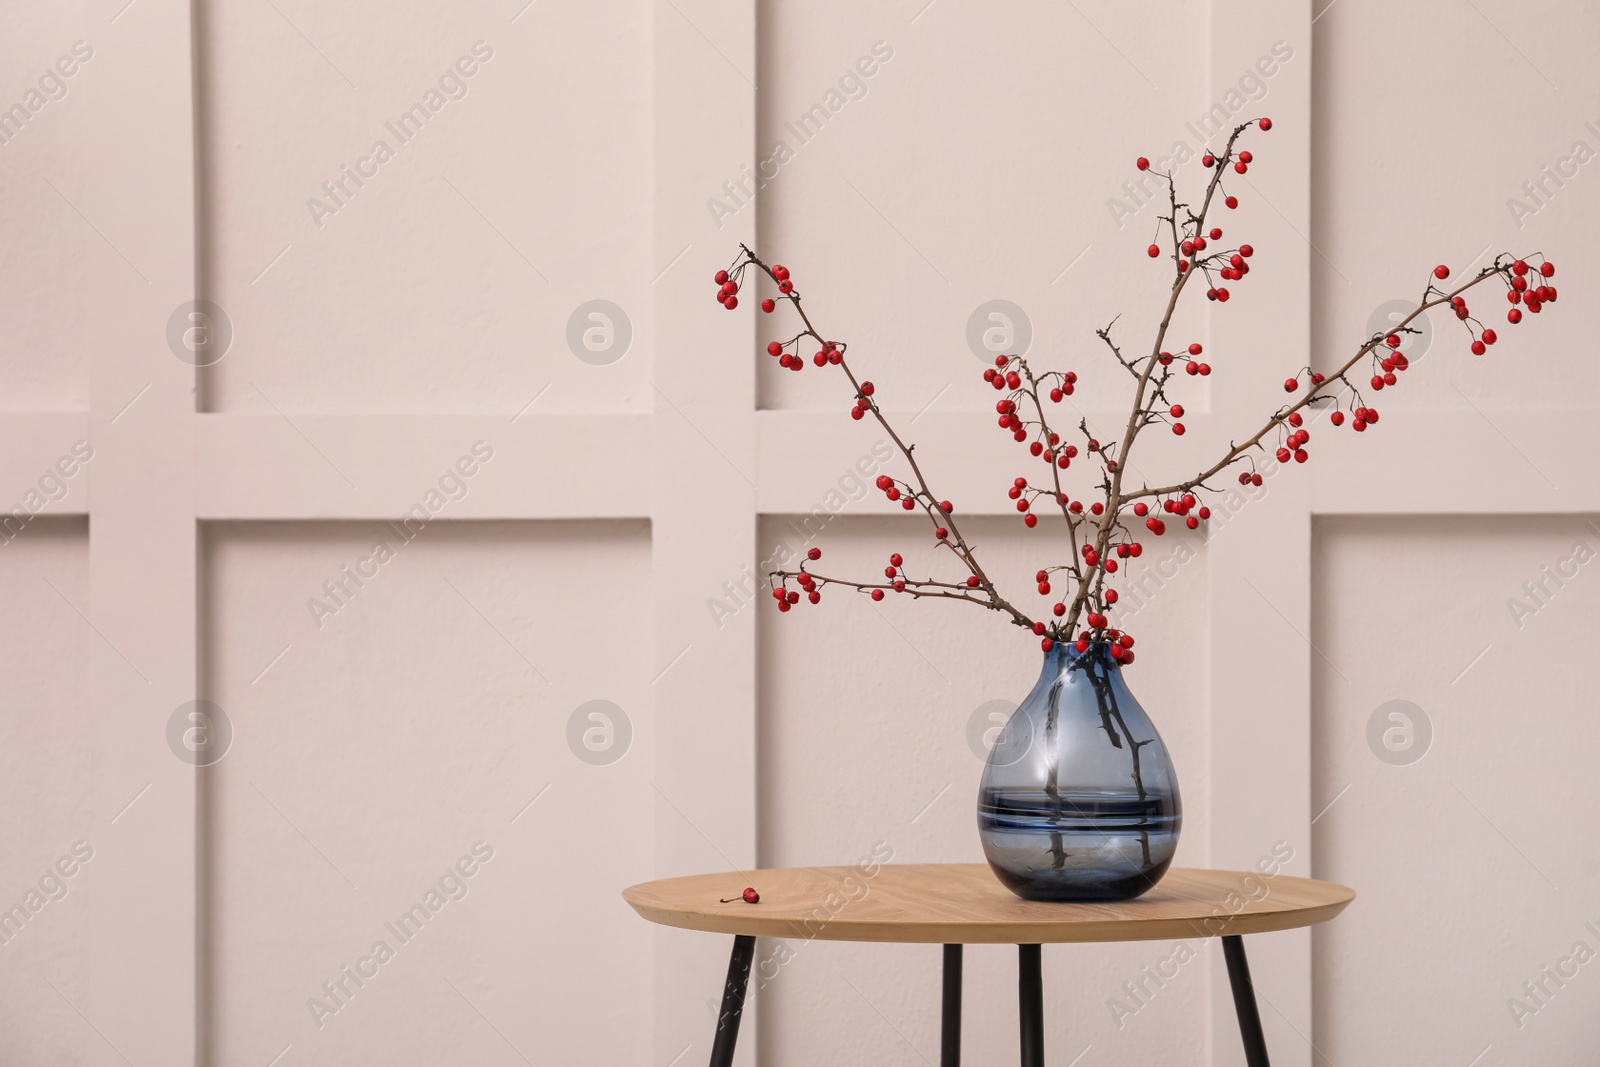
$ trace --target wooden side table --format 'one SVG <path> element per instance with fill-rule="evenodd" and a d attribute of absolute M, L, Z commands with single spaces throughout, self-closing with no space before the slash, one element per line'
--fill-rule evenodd
<path fill-rule="evenodd" d="M 1019 949 L 1019 1006 L 1022 1067 L 1044 1067 L 1041 944 L 1221 937 L 1249 1067 L 1270 1067 L 1241 936 L 1302 927 L 1332 920 L 1355 898 L 1351 889 L 1328 882 L 1247 872 L 1173 868 L 1152 891 L 1134 901 L 1112 904 L 1033 903 L 1016 898 L 981 864 L 891 865 L 878 866 L 871 875 L 856 867 L 821 867 L 763 870 L 747 875 L 760 894 L 759 904 L 718 901 L 741 893 L 744 874 L 707 874 L 649 882 L 625 889 L 624 898 L 644 918 L 663 925 L 735 935 L 710 1061 L 711 1067 L 731 1067 L 757 936 L 846 941 L 944 944 L 941 1067 L 958 1067 L 960 1055 L 962 945 L 1016 943 Z"/>

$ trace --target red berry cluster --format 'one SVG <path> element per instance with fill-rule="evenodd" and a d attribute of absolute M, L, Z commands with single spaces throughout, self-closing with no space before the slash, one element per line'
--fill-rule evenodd
<path fill-rule="evenodd" d="M 766 313 L 787 299 L 803 327 L 792 339 L 770 341 L 766 351 L 786 369 L 802 370 L 805 348 L 816 367 L 836 366 L 851 385 L 853 420 L 874 416 L 900 449 L 908 477 L 879 474 L 875 485 L 888 502 L 906 511 L 922 511 L 930 522 L 933 550 L 952 554 L 961 568 L 954 579 L 908 577 L 902 553 L 891 553 L 881 579 L 860 581 L 821 575 L 810 569 L 822 556 L 814 547 L 796 569 L 773 572 L 773 596 L 782 612 L 801 601 L 819 604 L 823 586 L 840 584 L 881 602 L 889 593 L 965 601 L 1003 614 L 1038 637 L 1046 651 L 1067 640 L 1081 654 L 1099 643 L 1119 662 L 1132 663 L 1134 638 L 1111 622 L 1121 596 L 1110 582 L 1143 551 L 1135 521 L 1151 536 L 1164 537 L 1169 520 L 1195 531 L 1213 515 L 1201 496 L 1218 491 L 1210 479 L 1239 464 L 1238 484 L 1260 486 L 1264 476 L 1253 467 L 1255 452 L 1272 450 L 1279 464 L 1308 462 L 1311 436 L 1306 411 L 1330 404 L 1329 424 L 1362 432 L 1379 422 L 1379 412 L 1361 393 L 1395 387 L 1412 364 L 1402 348 L 1415 319 L 1435 307 L 1448 307 L 1469 329 L 1471 352 L 1482 355 L 1498 338 L 1472 317 L 1464 292 L 1494 276 L 1506 284 L 1512 324 L 1557 299 L 1553 265 L 1545 259 L 1500 257 L 1468 280 L 1448 289 L 1449 268 L 1437 266 L 1415 311 L 1391 331 L 1370 338 L 1328 374 L 1305 367 L 1281 381 L 1289 400 L 1258 431 L 1194 476 L 1166 486 L 1124 486 L 1126 457 L 1145 428 L 1162 422 L 1177 436 L 1185 435 L 1185 404 L 1168 394 L 1186 377 L 1208 377 L 1213 370 L 1200 343 L 1165 349 L 1171 313 L 1194 278 L 1204 278 L 1207 299 L 1225 305 L 1233 295 L 1227 286 L 1248 276 L 1256 249 L 1250 244 L 1224 245 L 1222 228 L 1207 222 L 1215 200 L 1231 211 L 1239 202 L 1222 187 L 1225 174 L 1246 174 L 1255 157 L 1235 144 L 1251 126 L 1266 132 L 1273 124 L 1264 117 L 1236 127 L 1222 149 L 1201 158 L 1210 175 L 1197 206 L 1179 200 L 1175 179 L 1168 174 L 1169 208 L 1147 253 L 1155 259 L 1167 252 L 1173 264 L 1171 297 L 1146 355 L 1126 356 L 1108 326 L 1095 332 L 1136 383 L 1128 425 L 1119 440 L 1103 442 L 1091 434 L 1084 418 L 1071 430 L 1052 413 L 1077 390 L 1078 375 L 1071 371 L 1038 373 L 1019 355 L 1000 355 L 982 372 L 985 383 L 1003 395 L 995 404 L 996 425 L 1043 465 L 1046 473 L 1014 476 L 1005 491 L 1027 529 L 1038 529 L 1058 511 L 1056 562 L 1035 572 L 1035 590 L 1050 606 L 1041 619 L 1004 598 L 989 579 L 958 527 L 951 502 L 933 495 L 910 445 L 904 444 L 877 403 L 877 387 L 855 375 L 842 344 L 816 331 L 784 266 L 767 266 L 746 247 L 731 268 L 716 274 L 719 301 L 732 308 L 745 269 L 753 268 L 776 288 L 777 297 L 761 301 Z M 1063 479 L 1081 456 L 1093 489 L 1076 497 Z M 1365 360 L 1371 376 L 1360 384 L 1351 375 Z M 1151 163 L 1141 156 L 1135 166 L 1145 172 Z"/>

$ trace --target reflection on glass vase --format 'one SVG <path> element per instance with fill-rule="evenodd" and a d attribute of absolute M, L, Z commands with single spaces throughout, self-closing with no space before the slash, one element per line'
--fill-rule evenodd
<path fill-rule="evenodd" d="M 1040 679 L 999 734 L 986 762 L 978 802 L 978 823 L 986 859 L 1002 883 L 1023 899 L 1045 901 L 1113 901 L 1134 899 L 1153 887 L 1170 865 L 1181 831 L 1182 807 L 1171 759 L 1155 727 L 1128 689 L 1106 643 L 1097 643 L 1081 654 L 1069 643 L 1058 643 L 1046 654 Z"/>

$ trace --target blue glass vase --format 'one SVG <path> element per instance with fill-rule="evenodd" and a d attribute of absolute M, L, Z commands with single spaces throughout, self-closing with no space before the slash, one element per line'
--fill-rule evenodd
<path fill-rule="evenodd" d="M 985 765 L 978 801 L 978 822 L 985 856 L 998 878 L 1015 894 L 1027 900 L 1093 902 L 1130 900 L 1151 889 L 1170 866 L 1181 830 L 1182 810 L 1177 781 L 1167 749 L 1147 715 L 1128 689 L 1106 643 L 1096 643 L 1080 654 L 1070 643 L 1058 643 L 1046 654 L 1040 679 L 996 738 Z"/>

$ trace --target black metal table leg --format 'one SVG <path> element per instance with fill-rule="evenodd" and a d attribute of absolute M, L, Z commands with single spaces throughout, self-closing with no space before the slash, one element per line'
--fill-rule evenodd
<path fill-rule="evenodd" d="M 1268 1055 L 1242 938 L 1236 934 L 1222 937 L 1223 947 L 1248 1067 L 1270 1067 Z"/>
<path fill-rule="evenodd" d="M 1019 1006 L 1021 1061 L 1022 1067 L 1044 1067 L 1043 1014 L 1042 995 L 1041 946 L 1037 944 L 1021 944 L 1019 948 Z"/>
<path fill-rule="evenodd" d="M 945 944 L 943 948 L 943 979 L 941 1029 L 941 1054 L 940 1067 L 960 1067 L 963 945 L 958 944 Z"/>
<path fill-rule="evenodd" d="M 755 946 L 755 937 L 748 935 L 736 935 L 724 988 L 710 1060 L 710 1067 L 732 1067 L 735 1048 Z"/>

